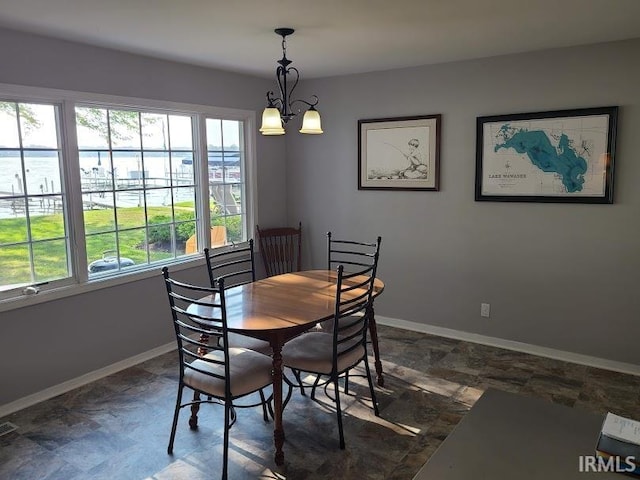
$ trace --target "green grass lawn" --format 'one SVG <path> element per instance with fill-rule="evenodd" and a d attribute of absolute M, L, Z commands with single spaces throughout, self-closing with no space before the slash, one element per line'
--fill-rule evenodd
<path fill-rule="evenodd" d="M 117 208 L 117 223 L 119 234 L 120 256 L 132 259 L 137 265 L 173 258 L 171 250 L 170 227 L 161 223 L 171 221 L 171 207 L 147 207 L 151 236 L 150 245 L 147 245 L 147 233 L 143 207 Z M 48 215 L 35 216 L 30 219 L 32 239 L 42 241 L 33 243 L 33 252 L 36 283 L 67 276 L 67 256 L 63 217 L 61 213 Z M 31 283 L 29 252 L 27 245 L 8 245 L 27 241 L 27 229 L 26 218 L 0 219 L 0 286 L 19 283 Z M 103 258 L 103 255 L 115 255 L 116 243 L 114 210 L 88 210 L 84 212 L 87 255 L 88 263 Z M 184 242 L 195 232 L 194 209 L 192 203 L 176 204 L 176 220 L 185 222 L 177 225 L 177 255 L 184 253 Z M 242 227 L 241 216 L 224 218 L 218 217 L 212 219 L 212 225 L 227 225 L 228 241 L 242 241 Z M 215 205 L 211 205 L 214 212 Z"/>

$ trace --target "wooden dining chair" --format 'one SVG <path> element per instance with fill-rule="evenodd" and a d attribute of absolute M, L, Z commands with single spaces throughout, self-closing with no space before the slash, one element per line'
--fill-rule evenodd
<path fill-rule="evenodd" d="M 180 409 L 190 406 L 193 413 L 188 423 L 192 429 L 197 429 L 197 413 L 201 403 L 216 403 L 224 406 L 224 426 L 222 479 L 227 480 L 229 432 L 236 419 L 235 408 L 262 406 L 264 420 L 268 421 L 267 406 L 272 397 L 266 398 L 262 390 L 272 384 L 272 362 L 269 357 L 248 349 L 230 347 L 228 340 L 224 277 L 217 279 L 214 287 L 201 287 L 178 281 L 170 277 L 168 267 L 162 269 L 171 310 L 179 357 L 179 384 L 169 444 L 167 453 L 172 454 Z M 194 392 L 193 401 L 182 403 L 183 390 L 186 386 Z M 212 344 L 201 342 L 202 335 L 222 338 L 221 343 Z M 247 398 L 247 403 L 237 403 L 239 399 L 258 393 L 260 402 Z M 187 309 L 197 307 L 197 314 L 191 309 L 187 314 Z"/>
<path fill-rule="evenodd" d="M 257 236 L 259 240 L 261 256 L 264 264 L 267 276 L 272 276 L 301 270 L 301 244 L 302 234 L 300 221 L 298 228 L 286 227 L 263 229 L 256 225 Z"/>
<path fill-rule="evenodd" d="M 213 249 L 205 248 L 204 253 L 211 286 L 215 286 L 217 280 L 224 279 L 226 288 L 247 284 L 256 280 L 254 243 L 251 238 L 243 245 L 234 245 Z M 265 354 L 271 354 L 272 349 L 269 342 L 236 333 L 230 332 L 228 336 L 229 346 L 250 349 Z"/>
<path fill-rule="evenodd" d="M 335 307 L 331 333 L 311 332 L 293 339 L 285 344 L 282 350 L 283 364 L 294 372 L 295 382 L 285 377 L 285 381 L 292 387 L 297 386 L 304 393 L 300 372 L 306 372 L 317 375 L 314 387 L 332 384 L 335 394 L 336 410 L 338 422 L 340 448 L 345 449 L 340 398 L 339 377 L 348 372 L 358 365 L 364 363 L 373 409 L 377 417 L 379 412 L 368 360 L 367 349 L 368 313 L 371 304 L 381 241 L 379 236 L 375 243 L 368 244 L 356 242 L 346 242 L 353 247 L 356 243 L 361 254 L 356 255 L 357 260 L 345 260 L 345 264 L 337 265 L 337 273 Z M 285 404 L 289 401 L 291 394 L 290 388 Z M 349 272 L 345 269 L 349 266 Z"/>

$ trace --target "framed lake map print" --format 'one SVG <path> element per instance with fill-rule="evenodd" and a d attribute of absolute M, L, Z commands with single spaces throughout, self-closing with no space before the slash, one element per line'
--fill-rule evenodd
<path fill-rule="evenodd" d="M 439 167 L 440 127 L 441 115 L 436 115 L 358 120 L 359 135 L 358 140 L 358 190 L 424 190 L 437 191 L 439 187 Z"/>
<path fill-rule="evenodd" d="M 475 201 L 551 202 L 566 203 L 613 203 L 613 174 L 618 106 L 481 117 L 477 117 L 476 174 Z"/>

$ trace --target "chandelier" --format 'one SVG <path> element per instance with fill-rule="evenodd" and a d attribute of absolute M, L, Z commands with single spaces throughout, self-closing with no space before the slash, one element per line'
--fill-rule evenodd
<path fill-rule="evenodd" d="M 283 55 L 282 59 L 277 61 L 279 65 L 276 70 L 276 76 L 280 92 L 280 97 L 274 97 L 274 91 L 268 91 L 266 95 L 268 103 L 262 114 L 262 125 L 259 131 L 264 135 L 281 135 L 285 133 L 284 127 L 295 115 L 293 105 L 301 102 L 309 107 L 303 117 L 302 128 L 298 131 L 305 134 L 322 134 L 320 115 L 315 107 L 318 103 L 318 97 L 313 94 L 311 102 L 299 99 L 292 100 L 291 96 L 299 81 L 299 71 L 294 67 L 288 66 L 293 62 L 286 57 L 286 37 L 295 31 L 291 28 L 277 28 L 274 32 L 282 37 L 282 47 Z M 299 108 L 296 113 L 301 113 Z"/>

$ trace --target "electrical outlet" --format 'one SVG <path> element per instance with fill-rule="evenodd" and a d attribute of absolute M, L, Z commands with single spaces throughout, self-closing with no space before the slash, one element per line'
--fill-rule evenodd
<path fill-rule="evenodd" d="M 481 312 L 481 317 L 485 317 L 486 318 L 490 317 L 490 304 L 486 303 L 481 303 L 481 309 L 480 314 Z"/>

